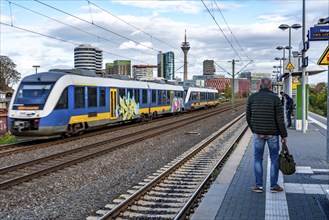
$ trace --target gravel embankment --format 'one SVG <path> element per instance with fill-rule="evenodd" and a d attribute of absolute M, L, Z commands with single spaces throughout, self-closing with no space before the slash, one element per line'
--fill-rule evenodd
<path fill-rule="evenodd" d="M 88 216 L 93 215 L 97 210 L 101 209 L 115 198 L 124 193 L 133 186 L 165 165 L 190 148 L 220 128 L 227 123 L 235 116 L 227 113 L 218 115 L 186 127 L 180 130 L 175 130 L 160 137 L 156 137 L 118 150 L 113 151 L 100 157 L 80 163 L 70 167 L 43 177 L 0 191 L 0 219 L 84 219 Z M 80 140 L 73 143 L 69 143 L 37 150 L 37 151 L 0 158 L 1 167 L 39 157 L 94 142 L 103 140 L 109 135 L 115 136 L 116 134 L 107 134 Z M 245 111 L 243 106 L 234 115 L 238 115 Z M 190 131 L 198 133 L 196 134 L 185 134 Z M 136 127 L 133 129 L 140 129 Z"/>

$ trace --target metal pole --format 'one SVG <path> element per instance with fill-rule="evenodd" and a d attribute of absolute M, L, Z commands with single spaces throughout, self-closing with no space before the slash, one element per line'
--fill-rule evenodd
<path fill-rule="evenodd" d="M 329 120 L 327 120 L 327 147 L 326 158 L 326 162 L 329 163 L 329 128 L 328 130 L 329 126 Z M 327 85 L 327 117 L 329 114 L 329 90 Z M 328 81 L 329 79 L 329 67 L 328 65 L 328 71 L 327 73 L 328 77 Z M 329 38 L 328 40 L 328 46 L 329 44 Z"/>
<path fill-rule="evenodd" d="M 234 70 L 235 72 L 235 61 L 233 58 L 232 63 L 232 111 L 235 111 L 234 105 L 235 101 L 235 97 L 234 92 L 235 88 L 234 86 L 235 82 L 234 84 L 235 75 Z"/>
<path fill-rule="evenodd" d="M 302 58 L 302 132 L 305 133 L 306 133 L 306 95 L 306 87 L 305 82 L 306 84 L 305 73 L 305 68 L 306 70 L 305 63 L 305 25 L 305 0 L 303 0 L 303 11 L 302 36 L 303 43 Z"/>
<path fill-rule="evenodd" d="M 289 83 L 288 88 L 289 96 L 292 97 L 292 73 L 290 69 L 289 70 L 288 85 Z M 288 55 L 289 59 L 289 63 L 291 63 L 291 26 L 289 26 L 289 57 Z"/>

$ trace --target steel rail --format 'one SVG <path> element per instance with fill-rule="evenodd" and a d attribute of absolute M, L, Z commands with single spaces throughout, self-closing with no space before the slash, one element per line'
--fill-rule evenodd
<path fill-rule="evenodd" d="M 177 162 L 171 167 L 166 170 L 161 174 L 152 180 L 137 191 L 121 203 L 105 214 L 101 217 L 98 219 L 102 220 L 109 219 L 114 219 L 117 217 L 124 211 L 129 207 L 131 206 L 138 200 L 154 187 L 162 181 L 186 162 L 187 161 L 198 153 L 203 149 L 210 143 L 212 142 L 232 126 L 244 116 L 244 114 L 242 114 L 234 120 L 220 129 L 216 135 L 212 137 L 204 143 L 203 142 L 202 146 L 191 152 L 186 156 L 184 158 Z"/>
<path fill-rule="evenodd" d="M 30 174 L 23 175 L 18 177 L 3 181 L 0 184 L 0 189 L 4 189 L 17 184 L 49 173 L 91 158 L 102 155 L 106 153 L 115 149 L 147 139 L 173 130 L 187 125 L 211 116 L 218 114 L 219 112 L 217 111 L 198 117 L 189 118 L 189 122 L 187 119 L 182 120 L 178 123 L 177 121 L 168 124 L 172 127 L 167 128 L 163 128 L 163 125 L 161 125 L 156 129 L 160 129 L 156 132 L 154 127 L 141 131 L 139 131 L 125 136 L 123 137 L 129 140 L 123 143 L 122 143 L 115 146 L 107 147 L 96 152 L 89 152 L 85 155 L 78 158 L 72 159 L 69 160 L 45 169 L 40 170 Z M 23 163 L 18 164 L 14 166 L 7 167 L 0 169 L 0 174 L 4 174 L 10 172 L 20 169 L 22 169 L 32 165 L 39 164 L 45 161 L 53 160 L 57 158 L 64 158 L 64 156 L 69 156 L 73 153 L 81 152 L 82 149 L 87 151 L 92 148 L 99 146 L 104 146 L 104 145 L 114 141 L 113 139 L 119 140 L 123 138 L 122 136 L 112 139 L 103 141 L 68 151 L 52 155 Z M 134 136 L 139 135 L 146 132 L 150 132 L 152 134 L 148 134 L 141 137 L 130 140 L 128 139 Z M 222 112 L 226 111 L 222 108 Z"/>

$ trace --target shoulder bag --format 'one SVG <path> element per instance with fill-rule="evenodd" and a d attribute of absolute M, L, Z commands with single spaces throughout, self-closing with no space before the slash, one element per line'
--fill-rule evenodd
<path fill-rule="evenodd" d="M 285 142 L 283 142 L 281 151 L 279 155 L 279 168 L 284 175 L 290 175 L 295 173 L 296 169 L 296 165 L 294 161 L 293 157 L 289 152 L 288 148 Z"/>

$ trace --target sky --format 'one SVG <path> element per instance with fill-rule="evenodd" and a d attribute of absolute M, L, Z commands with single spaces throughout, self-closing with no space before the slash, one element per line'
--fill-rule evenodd
<path fill-rule="evenodd" d="M 16 65 L 16 70 L 21 73 L 22 77 L 35 73 L 34 65 L 39 65 L 38 72 L 43 72 L 56 68 L 70 69 L 74 67 L 74 48 L 81 44 L 90 44 L 103 50 L 103 64 L 117 60 L 131 60 L 133 65 L 156 65 L 158 51 L 164 52 L 173 51 L 175 55 L 175 77 L 183 78 L 183 53 L 180 48 L 186 31 L 187 40 L 190 44 L 190 49 L 188 53 L 188 79 L 192 79 L 193 75 L 202 75 L 203 60 L 214 60 L 216 64 L 216 74 L 222 74 L 229 78 L 232 71 L 232 60 L 235 59 L 235 72 L 248 71 L 255 73 L 272 73 L 277 70 L 272 67 L 281 65 L 274 57 L 283 57 L 283 51 L 276 50 L 276 46 L 289 46 L 289 30 L 282 31 L 278 28 L 280 24 L 302 24 L 302 0 L 242 0 L 236 1 L 226 0 L 180 1 L 146 0 L 142 1 L 78 0 L 0 0 L 1 17 L 0 28 L 0 54 L 10 57 Z M 306 70 L 326 70 L 325 72 L 308 78 L 310 83 L 327 82 L 327 66 L 318 66 L 316 63 L 328 45 L 327 41 L 312 41 L 306 54 L 309 58 L 309 65 Z M 317 23 L 319 19 L 329 17 L 329 0 L 306 0 L 306 32 Z M 302 28 L 298 30 L 291 29 L 291 41 L 292 51 L 298 51 L 302 38 Z M 285 53 L 287 58 L 288 49 Z"/>

